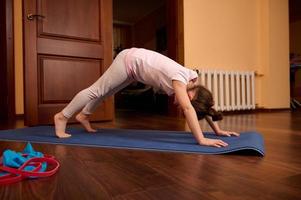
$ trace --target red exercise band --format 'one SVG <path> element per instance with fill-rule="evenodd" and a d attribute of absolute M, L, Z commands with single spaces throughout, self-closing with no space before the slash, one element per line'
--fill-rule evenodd
<path fill-rule="evenodd" d="M 57 172 L 60 166 L 59 162 L 52 156 L 48 155 L 44 155 L 44 157 L 36 157 L 28 159 L 23 165 L 18 168 L 14 168 L 5 166 L 4 167 L 2 163 L 0 163 L 0 171 L 6 172 L 9 174 L 0 177 L 0 184 L 5 184 L 14 183 L 22 180 L 26 178 L 34 177 L 36 178 L 43 177 L 47 177 L 51 176 Z M 38 171 L 42 168 L 42 162 L 46 162 L 48 166 L 50 165 L 54 167 L 50 170 L 43 172 Z M 27 171 L 23 169 L 27 166 L 35 166 L 35 168 L 31 171 Z M 26 157 L 27 155 L 26 154 L 22 155 L 22 156 Z"/>

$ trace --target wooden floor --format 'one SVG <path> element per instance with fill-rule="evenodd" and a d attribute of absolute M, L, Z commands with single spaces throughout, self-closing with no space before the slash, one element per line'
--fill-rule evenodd
<path fill-rule="evenodd" d="M 288 199 L 296 200 L 301 198 L 301 112 L 278 112 L 234 115 L 226 116 L 221 124 L 223 128 L 239 131 L 256 130 L 262 133 L 265 141 L 266 157 L 234 154 L 228 155 L 203 155 L 179 153 L 170 153 L 130 150 L 124 150 L 44 144 L 34 144 L 35 150 L 54 155 L 60 161 L 61 167 L 58 173 L 52 177 L 44 179 L 29 180 L 6 186 L 0 186 L 0 199 L 78 199 L 82 200 L 86 199 L 143 200 L 194 200 L 207 199 L 234 200 L 241 199 L 245 200 Z M 183 130 L 187 129 L 183 120 L 147 114 L 137 116 L 126 112 L 118 113 L 115 123 L 103 123 L 93 124 L 97 127 L 110 127 L 144 129 L 177 130 Z M 21 151 L 26 143 L 18 142 L 0 142 L 0 152 L 7 148 Z M 0 129 L 23 127 L 23 121 L 19 120 L 12 124 L 4 123 L 0 125 Z M 204 130 L 209 130 L 207 126 L 203 125 Z"/>

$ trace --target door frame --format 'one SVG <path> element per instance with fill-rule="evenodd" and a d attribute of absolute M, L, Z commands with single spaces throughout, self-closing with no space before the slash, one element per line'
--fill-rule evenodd
<path fill-rule="evenodd" d="M 14 53 L 14 14 L 13 9 L 14 7 L 13 0 L 5 0 L 1 1 L 0 24 L 0 30 L 5 30 L 0 32 L 0 36 L 1 40 L 0 45 L 0 73 L 1 71 L 0 77 L 1 81 L 0 88 L 1 94 L 2 94 L 0 98 L 4 98 L 0 103 L 0 119 L 7 120 L 14 120 L 16 115 L 15 112 L 15 86 Z"/>
<path fill-rule="evenodd" d="M 167 8 L 167 33 L 168 41 L 167 45 L 168 49 L 168 56 L 182 65 L 184 65 L 184 36 L 183 5 L 183 0 L 166 0 Z"/>
<path fill-rule="evenodd" d="M 184 23 L 183 8 L 184 10 L 183 4 L 183 0 L 166 0 L 167 16 L 167 36 L 168 40 L 167 41 L 168 57 L 174 60 L 179 63 L 179 64 L 184 65 Z M 168 114 L 169 116 L 178 117 L 182 117 L 183 115 L 180 108 L 174 104 L 174 98 L 172 97 L 168 97 Z"/>

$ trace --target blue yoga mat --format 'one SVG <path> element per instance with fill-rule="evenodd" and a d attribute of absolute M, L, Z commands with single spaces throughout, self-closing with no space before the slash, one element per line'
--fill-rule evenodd
<path fill-rule="evenodd" d="M 132 149 L 149 150 L 173 152 L 181 152 L 207 154 L 222 154 L 245 150 L 243 152 L 258 153 L 264 157 L 264 146 L 263 137 L 258 132 L 244 132 L 238 137 L 233 136 L 231 137 L 221 137 L 217 136 L 212 133 L 204 133 L 205 137 L 221 139 L 230 144 L 226 147 L 218 148 L 198 145 L 192 134 L 188 132 L 176 131 L 141 130 L 119 129 L 98 129 L 98 133 L 86 133 L 83 129 L 75 128 L 66 129 L 68 133 L 72 134 L 73 137 L 61 139 L 57 138 L 54 134 L 54 127 L 50 126 L 36 126 L 38 127 L 33 127 L 17 129 L 5 130 L 0 131 L 0 140 L 19 141 L 23 141 L 41 143 L 64 144 L 71 145 L 101 147 Z"/>

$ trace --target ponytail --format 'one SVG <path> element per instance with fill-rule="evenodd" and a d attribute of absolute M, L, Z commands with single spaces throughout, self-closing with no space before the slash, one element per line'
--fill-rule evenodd
<path fill-rule="evenodd" d="M 215 110 L 216 109 L 210 108 L 208 112 L 208 115 L 211 116 L 213 121 L 218 121 L 223 119 L 222 113 Z"/>

